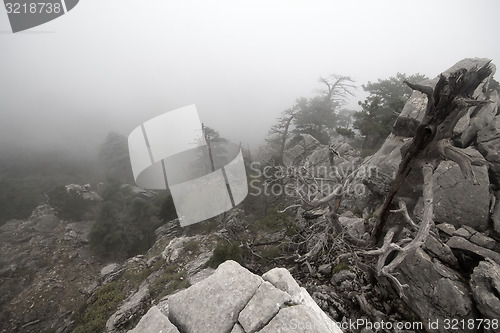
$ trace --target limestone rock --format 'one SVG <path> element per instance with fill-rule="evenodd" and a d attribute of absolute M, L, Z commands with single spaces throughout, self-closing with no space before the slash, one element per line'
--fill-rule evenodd
<path fill-rule="evenodd" d="M 453 236 L 447 243 L 448 246 L 453 249 L 463 250 L 467 251 L 472 252 L 484 258 L 489 258 L 493 260 L 500 265 L 500 253 L 484 248 L 472 243 L 464 238 L 457 236 Z"/>
<path fill-rule="evenodd" d="M 154 305 L 141 319 L 137 325 L 134 329 L 128 331 L 128 333 L 180 333 L 177 329 L 159 309 Z"/>
<path fill-rule="evenodd" d="M 454 232 L 453 235 L 455 236 L 459 236 L 464 238 L 467 239 L 471 236 L 470 232 L 464 228 L 460 228 Z"/>
<path fill-rule="evenodd" d="M 494 230 L 499 233 L 500 233 L 500 192 L 499 190 L 496 194 L 496 203 L 492 214 L 492 218 L 494 227 Z"/>
<path fill-rule="evenodd" d="M 491 319 L 496 319 L 500 318 L 500 265 L 488 259 L 487 260 L 480 262 L 472 274 L 470 283 L 473 295 L 478 309 L 484 317 Z"/>
<path fill-rule="evenodd" d="M 296 295 L 300 293 L 300 287 L 287 269 L 283 268 L 274 268 L 262 275 L 263 280 L 269 282 L 277 288 L 288 293 L 290 295 Z"/>
<path fill-rule="evenodd" d="M 266 281 L 262 283 L 257 291 L 239 315 L 238 321 L 247 333 L 254 333 L 266 325 L 278 312 L 286 303 L 291 301 L 291 296 L 287 293 L 274 287 L 271 283 Z"/>
<path fill-rule="evenodd" d="M 427 104 L 427 99 L 426 95 L 415 90 L 405 104 L 402 111 L 396 121 L 393 127 L 392 133 L 397 136 L 408 137 L 412 137 L 415 135 L 416 129 L 423 118 L 425 109 Z"/>
<path fill-rule="evenodd" d="M 478 145 L 478 149 L 483 155 L 488 162 L 490 162 L 490 171 L 493 177 L 492 176 L 495 185 L 500 186 L 500 137 L 487 142 L 483 142 Z"/>
<path fill-rule="evenodd" d="M 434 260 L 421 249 L 417 249 L 415 252 L 408 255 L 398 268 L 399 272 L 398 279 L 402 284 L 407 284 L 409 287 L 405 289 L 405 302 L 425 323 L 430 317 L 434 320 L 439 319 L 440 325 L 438 332 L 448 332 L 442 324 L 444 319 L 455 318 L 459 320 L 475 318 L 474 308 L 471 295 L 467 287 L 461 280 L 455 271 L 442 264 L 437 260 Z"/>
<path fill-rule="evenodd" d="M 353 237 L 359 239 L 361 239 L 365 233 L 364 220 L 363 218 L 356 217 L 352 217 L 340 216 L 339 218 L 339 222 L 346 231 Z"/>
<path fill-rule="evenodd" d="M 241 326 L 237 323 L 236 323 L 233 328 L 231 332 L 232 333 L 245 333 L 245 332 Z"/>
<path fill-rule="evenodd" d="M 191 240 L 195 239 L 195 237 L 179 237 L 172 239 L 162 252 L 162 257 L 169 263 L 175 262 L 183 253 L 185 244 L 189 242 Z"/>
<path fill-rule="evenodd" d="M 496 241 L 493 239 L 478 232 L 478 233 L 472 235 L 470 239 L 469 240 L 473 243 L 484 248 L 492 250 L 494 249 L 496 245 Z"/>
<path fill-rule="evenodd" d="M 110 263 L 102 268 L 100 272 L 101 277 L 103 278 L 118 271 L 121 267 L 119 264 L 115 263 Z"/>
<path fill-rule="evenodd" d="M 108 320 L 106 323 L 106 328 L 109 332 L 115 330 L 129 321 L 135 316 L 139 314 L 144 308 L 147 300 L 149 296 L 149 291 L 148 289 L 149 285 L 144 281 L 139 288 L 139 290 L 129 297 L 120 307 Z"/>
<path fill-rule="evenodd" d="M 314 320 L 319 319 L 319 321 L 309 321 L 309 324 L 319 324 L 325 332 L 336 333 L 340 333 L 341 331 L 331 318 L 326 315 L 306 290 L 298 285 L 291 275 L 289 271 L 283 268 L 276 268 L 269 271 L 263 275 L 263 279 L 272 283 L 277 288 L 287 292 L 292 298 L 292 303 L 305 306 L 308 310 L 309 314 L 304 317 L 294 317 L 298 320 L 302 320 L 305 324 L 308 320 L 310 314 Z M 267 330 L 274 320 L 274 326 L 280 324 L 282 320 L 291 319 L 282 313 L 282 311 L 288 309 L 284 307 L 278 314 L 261 332 L 277 332 L 272 330 Z M 321 329 L 316 332 L 324 332 Z M 287 332 L 285 330 L 281 332 Z"/>
<path fill-rule="evenodd" d="M 436 226 L 440 231 L 441 231 L 450 236 L 452 236 L 456 230 L 454 226 L 452 224 L 446 223 L 441 223 Z"/>
<path fill-rule="evenodd" d="M 295 306 L 287 307 L 280 310 L 278 314 L 270 321 L 268 325 L 263 328 L 260 333 L 292 332 L 296 333 L 307 332 L 326 333 L 335 332 L 335 330 L 339 328 L 332 322 L 331 323 L 322 321 L 318 315 L 306 306 L 302 305 L 297 305 Z M 329 326 L 330 324 L 334 326 Z"/>
<path fill-rule="evenodd" d="M 472 166 L 480 185 L 474 185 L 472 181 L 465 179 L 458 165 L 451 161 L 442 161 L 434 173 L 435 184 L 434 199 L 434 211 L 436 223 L 449 223 L 457 227 L 464 225 L 470 226 L 478 230 L 484 230 L 488 228 L 489 216 L 489 202 L 490 200 L 488 172 L 486 166 Z M 477 155 L 477 151 L 470 150 L 469 153 Z"/>
<path fill-rule="evenodd" d="M 285 165 L 295 164 L 300 163 L 300 161 L 316 149 L 320 145 L 319 141 L 312 136 L 308 134 L 302 134 L 302 139 L 293 147 L 287 150 L 283 154 L 283 161 Z"/>
<path fill-rule="evenodd" d="M 191 333 L 196 333 L 203 332 L 207 333 L 230 332 L 237 320 L 238 315 L 255 293 L 258 288 L 263 281 L 262 278 L 251 273 L 233 261 L 226 261 L 209 277 L 192 286 L 173 295 L 168 299 L 169 313 L 169 318 L 182 332 Z"/>
<path fill-rule="evenodd" d="M 429 236 L 424 244 L 424 247 L 441 261 L 447 264 L 451 267 L 458 267 L 458 263 L 457 259 L 449 246 L 439 241 L 433 236 Z"/>
<path fill-rule="evenodd" d="M 455 128 L 458 135 L 454 138 L 454 142 L 458 144 L 461 147 L 466 147 L 472 144 L 473 141 L 481 130 L 491 124 L 496 115 L 499 101 L 498 94 L 495 90 L 489 97 L 490 103 L 478 108 L 474 107 L 469 108 L 468 112 L 463 117 L 467 125 L 462 129 L 457 128 L 458 124 Z"/>

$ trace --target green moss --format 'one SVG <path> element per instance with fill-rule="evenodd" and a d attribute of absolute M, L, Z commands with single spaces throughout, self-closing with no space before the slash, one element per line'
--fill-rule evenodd
<path fill-rule="evenodd" d="M 339 262 L 332 270 L 332 275 L 333 275 L 343 270 L 347 270 L 349 269 L 349 265 L 347 263 L 343 262 Z"/>
<path fill-rule="evenodd" d="M 158 300 L 162 298 L 167 295 L 171 294 L 178 290 L 184 289 L 190 286 L 189 280 L 187 279 L 187 275 L 185 271 L 176 272 L 177 268 L 176 264 L 166 268 L 161 276 L 157 277 L 150 287 L 149 289 L 152 296 Z"/>
<path fill-rule="evenodd" d="M 80 320 L 79 325 L 75 328 L 74 333 L 100 332 L 104 329 L 106 322 L 112 313 L 113 314 L 117 309 L 119 304 L 125 297 L 119 285 L 115 282 L 112 282 L 100 287 L 96 293 L 96 299 L 92 304 L 88 306 L 83 316 Z"/>

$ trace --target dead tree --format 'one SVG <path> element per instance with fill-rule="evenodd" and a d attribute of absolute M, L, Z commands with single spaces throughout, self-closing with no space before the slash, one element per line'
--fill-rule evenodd
<path fill-rule="evenodd" d="M 266 140 L 275 151 L 275 165 L 283 165 L 283 155 L 285 150 L 287 139 L 288 141 L 290 127 L 297 111 L 293 108 L 284 111 L 281 116 L 278 120 L 278 123 L 272 126 L 269 132 L 270 138 Z"/>
<path fill-rule="evenodd" d="M 469 107 L 480 107 L 490 101 L 481 101 L 473 98 L 473 93 L 482 82 L 492 74 L 491 65 L 488 63 L 479 68 L 467 69 L 460 69 L 446 77 L 441 75 L 434 89 L 430 87 L 406 82 L 409 87 L 426 95 L 428 100 L 423 120 L 417 128 L 416 133 L 409 146 L 402 148 L 402 158 L 396 178 L 382 207 L 379 221 L 375 229 L 375 238 L 378 243 L 382 242 L 381 248 L 363 253 L 370 255 L 379 255 L 376 267 L 377 274 L 388 278 L 395 283 L 401 295 L 405 287 L 393 276 L 393 271 L 405 258 L 410 253 L 423 245 L 430 232 L 433 221 L 433 172 L 442 160 L 452 160 L 458 164 L 465 178 L 477 183 L 472 167 L 477 161 L 463 150 L 452 145 L 453 130 L 458 121 L 465 115 Z M 421 169 L 423 177 L 423 191 L 424 206 L 422 220 L 419 226 L 415 224 L 409 215 L 404 202 L 400 201 L 399 209 L 393 210 L 393 201 L 411 171 Z M 415 235 L 411 238 L 395 240 L 395 236 L 400 226 L 386 227 L 387 218 L 390 212 L 402 212 L 411 229 L 415 229 Z M 393 259 L 387 262 L 389 257 L 394 254 Z"/>

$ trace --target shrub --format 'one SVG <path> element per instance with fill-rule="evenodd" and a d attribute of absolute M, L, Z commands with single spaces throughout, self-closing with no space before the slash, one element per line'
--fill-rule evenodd
<path fill-rule="evenodd" d="M 72 190 L 68 191 L 66 189 L 64 186 L 58 186 L 48 193 L 49 203 L 54 209 L 56 213 L 56 215 L 62 219 L 77 221 L 81 220 L 85 212 L 88 210 L 92 203 L 91 201 L 83 199 L 77 192 Z"/>
<path fill-rule="evenodd" d="M 239 245 L 239 242 L 233 241 L 230 243 L 225 240 L 219 240 L 213 252 L 213 254 L 207 264 L 209 267 L 216 268 L 222 263 L 228 260 L 233 260 L 243 265 L 243 252 Z"/>
<path fill-rule="evenodd" d="M 351 129 L 339 127 L 337 127 L 336 130 L 337 133 L 345 137 L 350 138 L 354 138 L 355 136 L 355 132 Z"/>
<path fill-rule="evenodd" d="M 197 253 L 199 249 L 199 241 L 193 239 L 193 240 L 188 241 L 184 246 L 184 249 L 187 251 L 194 252 L 192 253 Z"/>
<path fill-rule="evenodd" d="M 91 247 L 97 255 L 106 256 L 130 257 L 146 251 L 154 244 L 156 237 L 154 232 L 162 223 L 157 217 L 159 208 L 149 201 L 139 198 L 131 198 L 128 192 L 122 190 L 114 183 L 110 183 L 104 191 L 104 196 L 107 200 L 102 203 L 96 222 L 93 226 L 89 236 L 89 242 Z"/>

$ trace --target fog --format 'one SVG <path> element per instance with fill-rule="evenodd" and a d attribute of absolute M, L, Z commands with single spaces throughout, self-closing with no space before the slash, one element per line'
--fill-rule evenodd
<path fill-rule="evenodd" d="M 23 32 L 12 34 L 5 9 L 0 8 L 0 140 L 2 147 L 14 146 L 18 149 L 58 147 L 80 154 L 93 150 L 111 130 L 127 135 L 141 123 L 164 112 L 196 103 L 201 120 L 234 142 L 257 147 L 281 111 L 293 105 L 296 97 L 311 97 L 320 86 L 317 78 L 335 73 L 352 77 L 358 85 L 394 75 L 398 72 L 410 74 L 419 73 L 434 77 L 464 57 L 487 57 L 500 65 L 500 46 L 498 42 L 500 2 L 493 0 L 465 1 L 293 1 L 289 0 L 215 1 L 178 1 L 82 0 L 74 9 L 56 20 Z M 366 96 L 360 87 L 347 106 L 358 110 L 357 102 Z"/>

